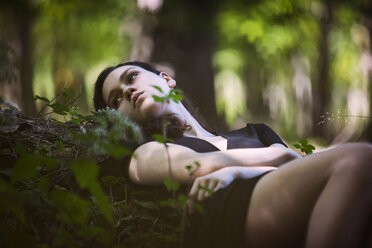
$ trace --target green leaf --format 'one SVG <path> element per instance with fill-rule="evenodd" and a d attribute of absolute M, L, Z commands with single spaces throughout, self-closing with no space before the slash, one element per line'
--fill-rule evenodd
<path fill-rule="evenodd" d="M 156 203 L 151 201 L 139 201 L 134 199 L 133 202 L 134 202 L 139 205 L 145 208 L 155 210 L 159 210 L 159 209 Z"/>
<path fill-rule="evenodd" d="M 299 144 L 293 144 L 294 147 L 298 149 L 302 148 L 301 147 L 301 145 Z"/>
<path fill-rule="evenodd" d="M 0 154 L 3 155 L 8 155 L 12 154 L 11 150 L 9 149 L 2 149 L 1 151 L 0 149 Z"/>
<path fill-rule="evenodd" d="M 308 140 L 304 139 L 305 140 L 301 140 L 300 143 L 303 147 L 304 146 L 308 144 Z"/>
<path fill-rule="evenodd" d="M 119 183 L 120 179 L 121 179 L 120 177 L 112 176 L 106 176 L 100 179 L 102 183 L 103 183 L 108 186 L 109 185 L 117 185 L 115 184 Z"/>
<path fill-rule="evenodd" d="M 14 190 L 8 182 L 0 178 L 0 189 L 1 199 L 0 210 L 0 214 L 7 214 L 8 211 L 10 211 L 19 219 L 25 224 L 26 224 L 25 219 L 24 208 L 23 208 L 20 195 L 18 191 Z"/>
<path fill-rule="evenodd" d="M 188 172 L 192 172 L 191 171 L 193 167 L 192 165 L 186 165 L 185 167 Z"/>
<path fill-rule="evenodd" d="M 72 163 L 71 168 L 76 179 L 81 188 L 87 189 L 94 197 L 98 206 L 102 213 L 110 223 L 113 223 L 113 217 L 111 207 L 109 203 L 108 199 L 102 190 L 97 180 L 98 172 L 98 166 L 94 162 L 87 159 L 82 158 L 77 160 Z"/>
<path fill-rule="evenodd" d="M 106 219 L 110 224 L 113 224 L 114 222 L 113 214 L 112 211 L 111 206 L 107 197 L 102 190 L 100 186 L 96 180 L 94 184 L 93 182 L 89 187 L 89 192 L 93 195 L 100 210 Z"/>
<path fill-rule="evenodd" d="M 64 146 L 63 142 L 59 141 L 55 141 L 55 143 L 54 143 L 56 147 L 59 151 L 63 151 L 64 147 Z"/>
<path fill-rule="evenodd" d="M 188 198 L 187 196 L 183 194 L 179 194 L 178 199 L 179 206 L 182 208 L 183 207 L 184 207 L 188 199 Z"/>
<path fill-rule="evenodd" d="M 49 99 L 45 97 L 41 97 L 37 95 L 34 95 L 36 96 L 32 99 L 35 100 L 33 101 L 40 100 L 48 104 L 50 103 L 50 100 Z"/>
<path fill-rule="evenodd" d="M 168 199 L 164 201 L 161 201 L 159 202 L 160 206 L 166 206 L 172 208 L 176 208 L 174 209 L 178 208 L 178 204 L 176 200 L 171 198 Z"/>
<path fill-rule="evenodd" d="M 132 153 L 129 149 L 123 146 L 118 145 L 116 146 L 111 146 L 107 149 L 109 153 L 110 156 L 116 159 L 119 159 L 126 155 L 130 156 Z"/>
<path fill-rule="evenodd" d="M 160 143 L 164 143 L 164 136 L 160 134 L 154 134 L 153 133 L 152 138 L 154 138 L 154 140 Z"/>
<path fill-rule="evenodd" d="M 204 214 L 204 207 L 199 203 L 195 202 L 193 206 L 194 206 L 194 207 L 200 214 Z"/>
<path fill-rule="evenodd" d="M 95 163 L 90 160 L 82 158 L 76 160 L 72 163 L 71 168 L 76 179 L 81 188 L 89 188 L 90 185 L 95 182 L 98 175 L 98 167 Z"/>
<path fill-rule="evenodd" d="M 67 88 L 63 88 L 62 93 L 61 92 L 62 97 L 66 99 L 70 97 L 71 93 L 70 92 Z"/>
<path fill-rule="evenodd" d="M 38 168 L 42 166 L 43 160 L 39 156 L 31 155 L 26 155 L 17 160 L 16 164 L 14 168 L 13 174 L 11 177 L 11 182 L 14 183 L 20 180 L 29 179 L 36 177 L 38 174 Z"/>
<path fill-rule="evenodd" d="M 213 193 L 214 192 L 210 189 L 206 187 L 199 185 L 198 186 L 198 190 L 205 190 L 207 192 L 208 196 L 211 196 Z"/>
<path fill-rule="evenodd" d="M 308 145 L 309 149 L 313 150 L 317 149 L 312 145 L 310 144 Z"/>
<path fill-rule="evenodd" d="M 49 105 L 53 110 L 55 113 L 62 115 L 67 115 L 68 111 L 69 113 L 69 108 L 65 105 L 58 102 L 54 103 Z"/>
<path fill-rule="evenodd" d="M 170 191 L 174 190 L 176 191 L 178 190 L 180 186 L 179 182 L 173 180 L 169 178 L 166 178 L 163 182 L 169 192 Z"/>
<path fill-rule="evenodd" d="M 58 217 L 62 220 L 68 223 L 73 224 L 78 224 L 83 226 L 86 225 L 88 214 L 88 208 L 91 204 L 86 200 L 84 200 L 79 197 L 71 192 L 58 190 L 55 190 L 50 193 L 50 202 L 57 208 L 59 212 Z"/>
<path fill-rule="evenodd" d="M 59 161 L 56 159 L 54 159 L 45 157 L 44 156 L 43 161 L 45 164 L 45 169 L 47 170 L 51 170 L 57 168 L 59 164 Z"/>
<path fill-rule="evenodd" d="M 163 102 L 165 102 L 165 98 L 154 95 L 152 95 L 153 98 L 155 102 L 165 103 Z"/>
<path fill-rule="evenodd" d="M 162 89 L 158 86 L 154 85 L 151 86 L 154 87 L 156 89 L 161 93 L 163 93 Z"/>

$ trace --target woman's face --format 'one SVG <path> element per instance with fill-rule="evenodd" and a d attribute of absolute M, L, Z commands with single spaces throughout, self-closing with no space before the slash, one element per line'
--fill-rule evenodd
<path fill-rule="evenodd" d="M 103 96 L 104 100 L 109 107 L 117 110 L 135 120 L 140 120 L 149 117 L 157 117 L 167 112 L 167 104 L 155 102 L 152 95 L 162 96 L 162 94 L 168 94 L 171 88 L 175 87 L 176 83 L 169 75 L 163 72 L 159 75 L 157 75 L 140 67 L 131 65 L 125 65 L 114 70 L 109 74 L 103 84 Z M 164 93 L 160 93 L 154 86 L 160 87 Z"/>

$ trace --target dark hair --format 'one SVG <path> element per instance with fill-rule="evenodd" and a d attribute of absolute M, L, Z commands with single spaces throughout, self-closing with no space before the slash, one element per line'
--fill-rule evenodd
<path fill-rule="evenodd" d="M 131 61 L 129 62 L 121 63 L 115 66 L 108 67 L 103 70 L 99 75 L 97 78 L 95 85 L 94 92 L 94 105 L 96 112 L 100 109 L 106 108 L 108 106 L 105 102 L 103 98 L 103 94 L 102 90 L 104 82 L 107 77 L 111 72 L 117 68 L 128 65 L 132 65 L 137 66 L 154 73 L 157 75 L 161 74 L 160 73 L 156 68 L 151 65 L 150 64 L 138 61 Z"/>

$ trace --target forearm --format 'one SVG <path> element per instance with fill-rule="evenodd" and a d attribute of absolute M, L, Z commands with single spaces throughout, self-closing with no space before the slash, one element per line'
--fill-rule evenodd
<path fill-rule="evenodd" d="M 200 158 L 199 162 L 201 165 L 198 171 L 195 172 L 195 177 L 202 176 L 210 173 L 217 170 L 227 167 L 235 166 L 244 167 L 271 166 L 276 167 L 291 160 L 295 157 L 286 148 L 282 147 L 272 146 L 274 147 L 257 148 L 241 149 L 234 149 L 203 154 Z"/>
<path fill-rule="evenodd" d="M 167 150 L 163 144 L 155 142 L 149 142 L 137 148 L 130 163 L 129 170 L 129 174 L 133 182 L 145 185 L 158 185 L 162 183 L 164 179 L 170 177 L 182 183 L 193 180 L 197 177 L 203 176 L 226 167 L 237 166 L 247 167 L 256 166 L 278 166 L 294 158 L 289 152 L 287 148 L 277 146 L 261 148 L 237 149 L 203 153 L 199 153 L 179 145 L 169 144 Z M 192 173 L 185 167 L 189 165 L 193 165 Z M 196 169 L 195 162 L 201 165 Z"/>

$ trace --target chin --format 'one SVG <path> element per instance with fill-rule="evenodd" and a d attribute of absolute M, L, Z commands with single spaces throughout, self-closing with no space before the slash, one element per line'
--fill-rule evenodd
<path fill-rule="evenodd" d="M 140 110 L 140 114 L 136 117 L 139 117 L 136 119 L 138 119 L 156 118 L 164 114 L 164 104 L 156 102 L 151 99 L 151 101 L 144 101 L 141 105 L 139 109 Z"/>

